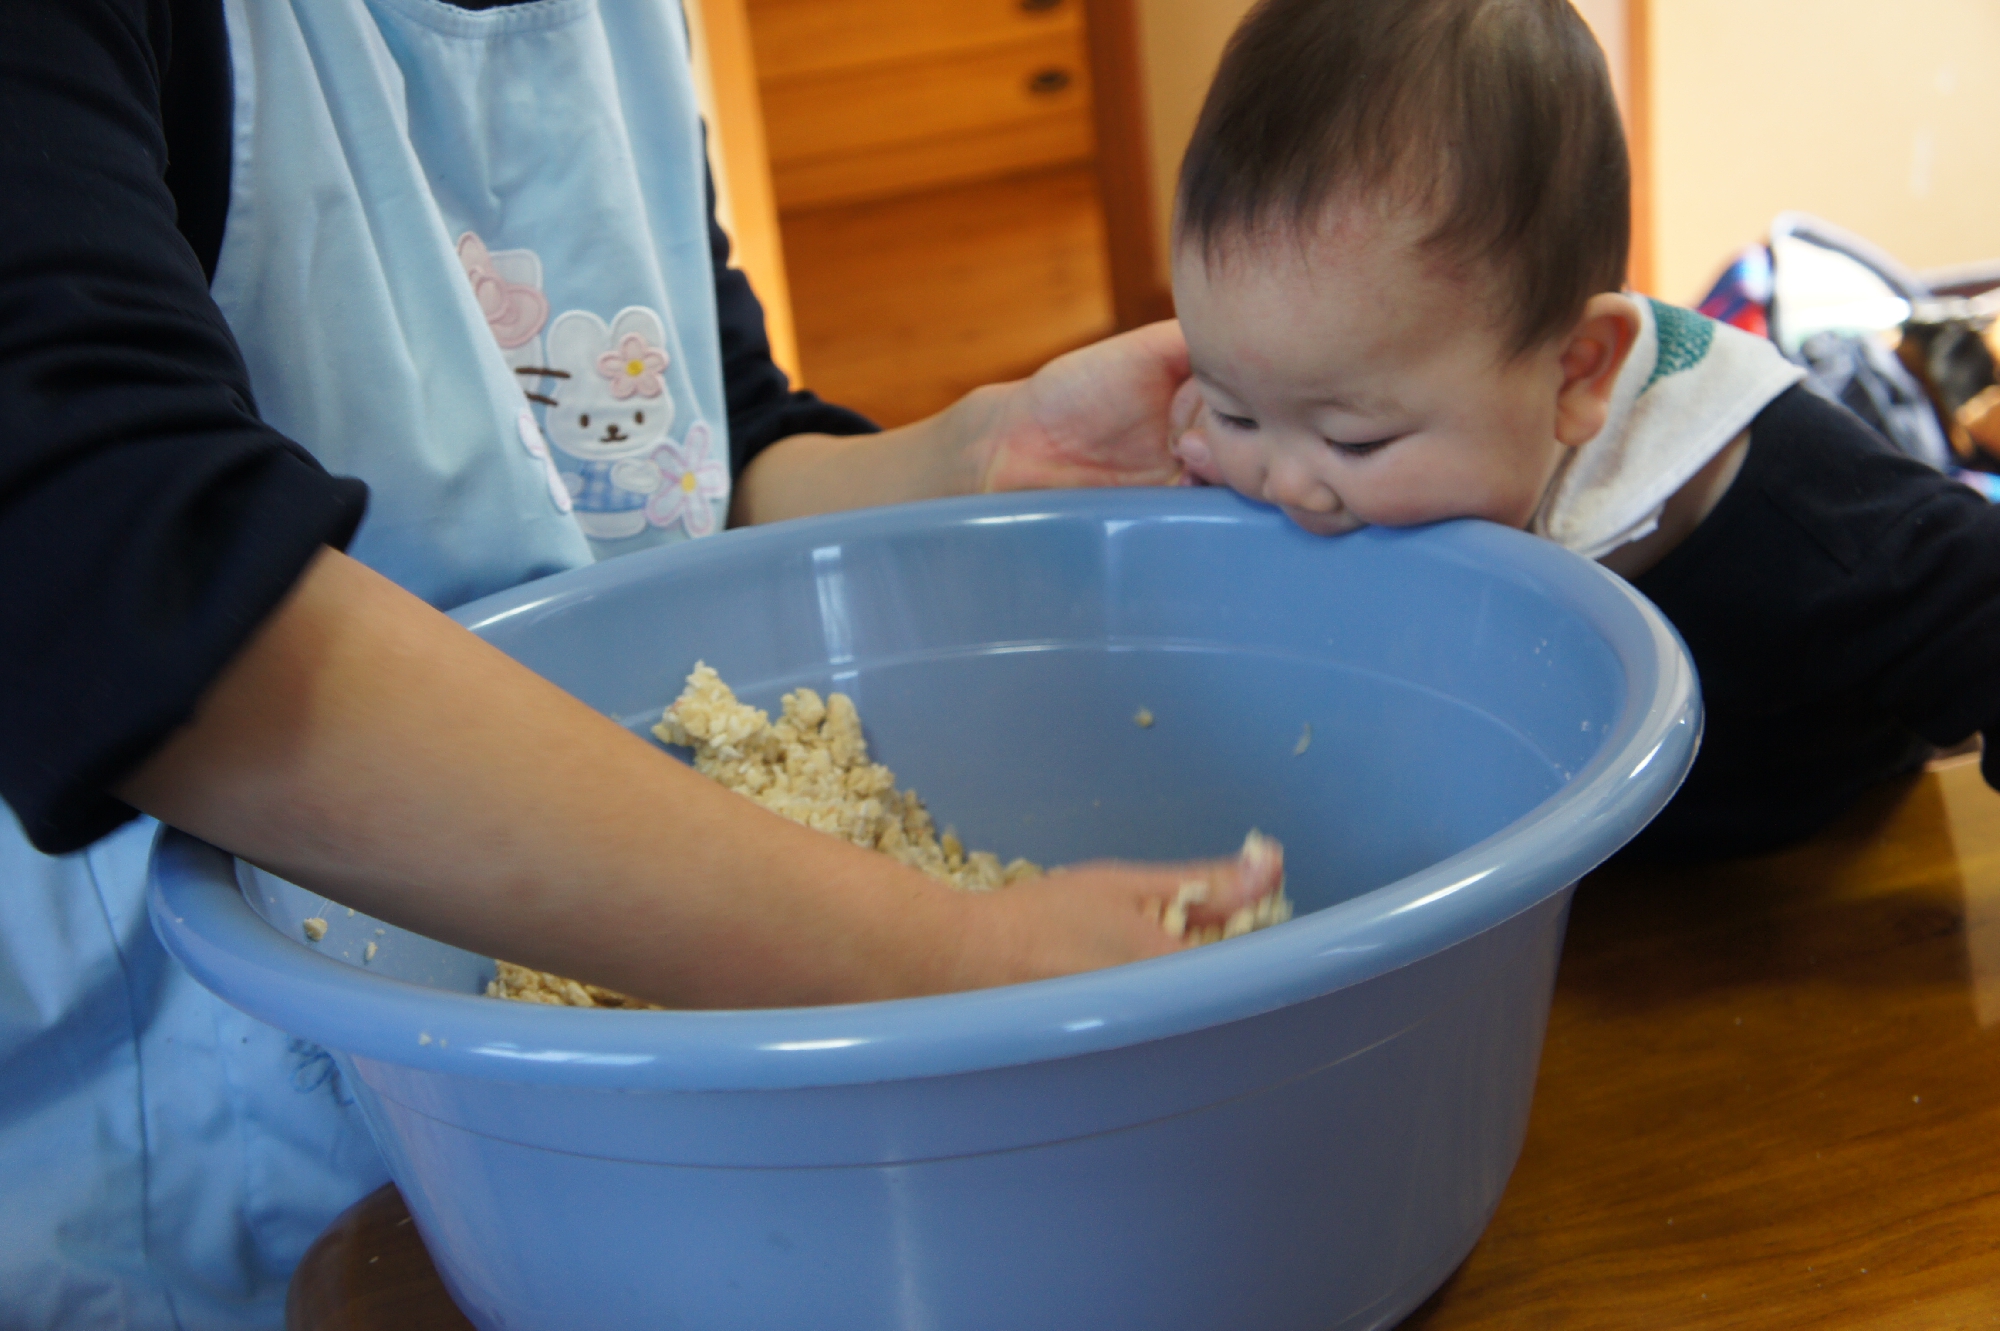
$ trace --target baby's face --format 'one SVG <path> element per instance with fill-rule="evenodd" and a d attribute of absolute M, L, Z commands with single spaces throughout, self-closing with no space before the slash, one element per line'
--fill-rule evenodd
<path fill-rule="evenodd" d="M 1241 244 L 1210 267 L 1193 246 L 1182 246 L 1174 266 L 1176 306 L 1190 348 L 1199 408 L 1176 448 L 1191 474 L 1281 507 L 1302 528 L 1333 535 L 1371 524 L 1400 526 L 1476 516 L 1518 528 L 1528 524 L 1566 448 L 1556 437 L 1556 402 L 1563 380 L 1560 349 L 1552 344 L 1511 361 L 1474 288 L 1454 280 L 1415 250 L 1413 226 L 1351 219 L 1317 238 Z"/>

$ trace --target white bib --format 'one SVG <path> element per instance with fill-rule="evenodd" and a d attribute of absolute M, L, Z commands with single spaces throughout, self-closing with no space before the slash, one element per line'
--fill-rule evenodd
<path fill-rule="evenodd" d="M 1655 531 L 1665 502 L 1745 428 L 1766 404 L 1804 377 L 1804 371 L 1786 359 L 1771 342 L 1687 310 L 1642 297 L 1635 300 L 1641 319 L 1640 333 L 1617 378 L 1606 423 L 1594 438 L 1570 452 L 1547 491 L 1529 529 L 1592 560 Z"/>

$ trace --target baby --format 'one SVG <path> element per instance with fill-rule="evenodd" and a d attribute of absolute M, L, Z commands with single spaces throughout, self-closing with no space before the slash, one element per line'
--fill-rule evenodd
<path fill-rule="evenodd" d="M 1642 853 L 1679 858 L 1747 853 L 1786 843 L 1822 826 L 1872 783 L 1914 768 L 1937 746 L 2000 727 L 2000 515 L 1969 489 L 1893 453 L 1848 412 L 1810 393 L 1771 343 L 1623 290 L 1629 240 L 1629 172 L 1622 129 L 1599 47 L 1566 0 L 1263 0 L 1229 44 L 1183 164 L 1175 222 L 1173 284 L 1194 373 L 1176 406 L 1176 449 L 1189 477 L 1267 501 L 1316 534 L 1478 517 L 1549 537 L 1634 581 L 1681 630 L 1702 676 L 1708 719 L 1703 751 L 1682 793 L 1640 841 Z M 2000 786 L 1999 746 L 1986 752 L 1986 778 Z"/>

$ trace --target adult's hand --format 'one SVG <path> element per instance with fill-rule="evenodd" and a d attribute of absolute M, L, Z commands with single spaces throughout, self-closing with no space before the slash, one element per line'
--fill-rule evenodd
<path fill-rule="evenodd" d="M 1052 360 L 1028 380 L 996 387 L 993 417 L 973 443 L 980 492 L 1077 487 L 1173 484 L 1182 468 L 1170 449 L 1175 396 L 1189 377 L 1188 352 L 1177 321 L 1163 321 L 1096 343 Z"/>
<path fill-rule="evenodd" d="M 981 387 L 936 416 L 877 434 L 842 437 L 799 434 L 763 450 L 738 483 L 731 521 L 743 525 L 868 506 L 971 493 L 1063 487 L 1173 484 L 1183 469 L 1170 450 L 1175 395 L 1188 378 L 1188 353 L 1177 322 L 1166 321 L 1121 334 L 1059 357 L 1026 380 Z"/>
<path fill-rule="evenodd" d="M 1162 955 L 1189 947 L 1194 932 L 1223 929 L 1234 913 L 1278 892 L 1284 884 L 1283 854 L 1274 842 L 1254 838 L 1237 858 L 1176 865 L 1094 862 L 1052 872 L 1046 876 L 970 897 L 976 921 L 967 952 L 977 967 L 961 979 L 965 988 L 1054 977 Z M 1202 887 L 1185 905 L 1187 936 L 1168 932 L 1160 918 L 1192 882 Z"/>

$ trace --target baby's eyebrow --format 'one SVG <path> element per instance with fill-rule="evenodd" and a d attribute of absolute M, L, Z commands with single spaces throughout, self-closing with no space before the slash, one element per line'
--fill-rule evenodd
<path fill-rule="evenodd" d="M 1241 401 L 1240 395 L 1213 375 L 1198 367 L 1191 367 L 1190 375 L 1200 386 L 1215 390 L 1233 400 Z"/>
<path fill-rule="evenodd" d="M 1308 400 L 1311 407 L 1318 409 L 1330 409 L 1353 415 L 1374 416 L 1396 415 L 1399 409 L 1391 401 L 1363 401 L 1337 394 L 1324 394 Z"/>

